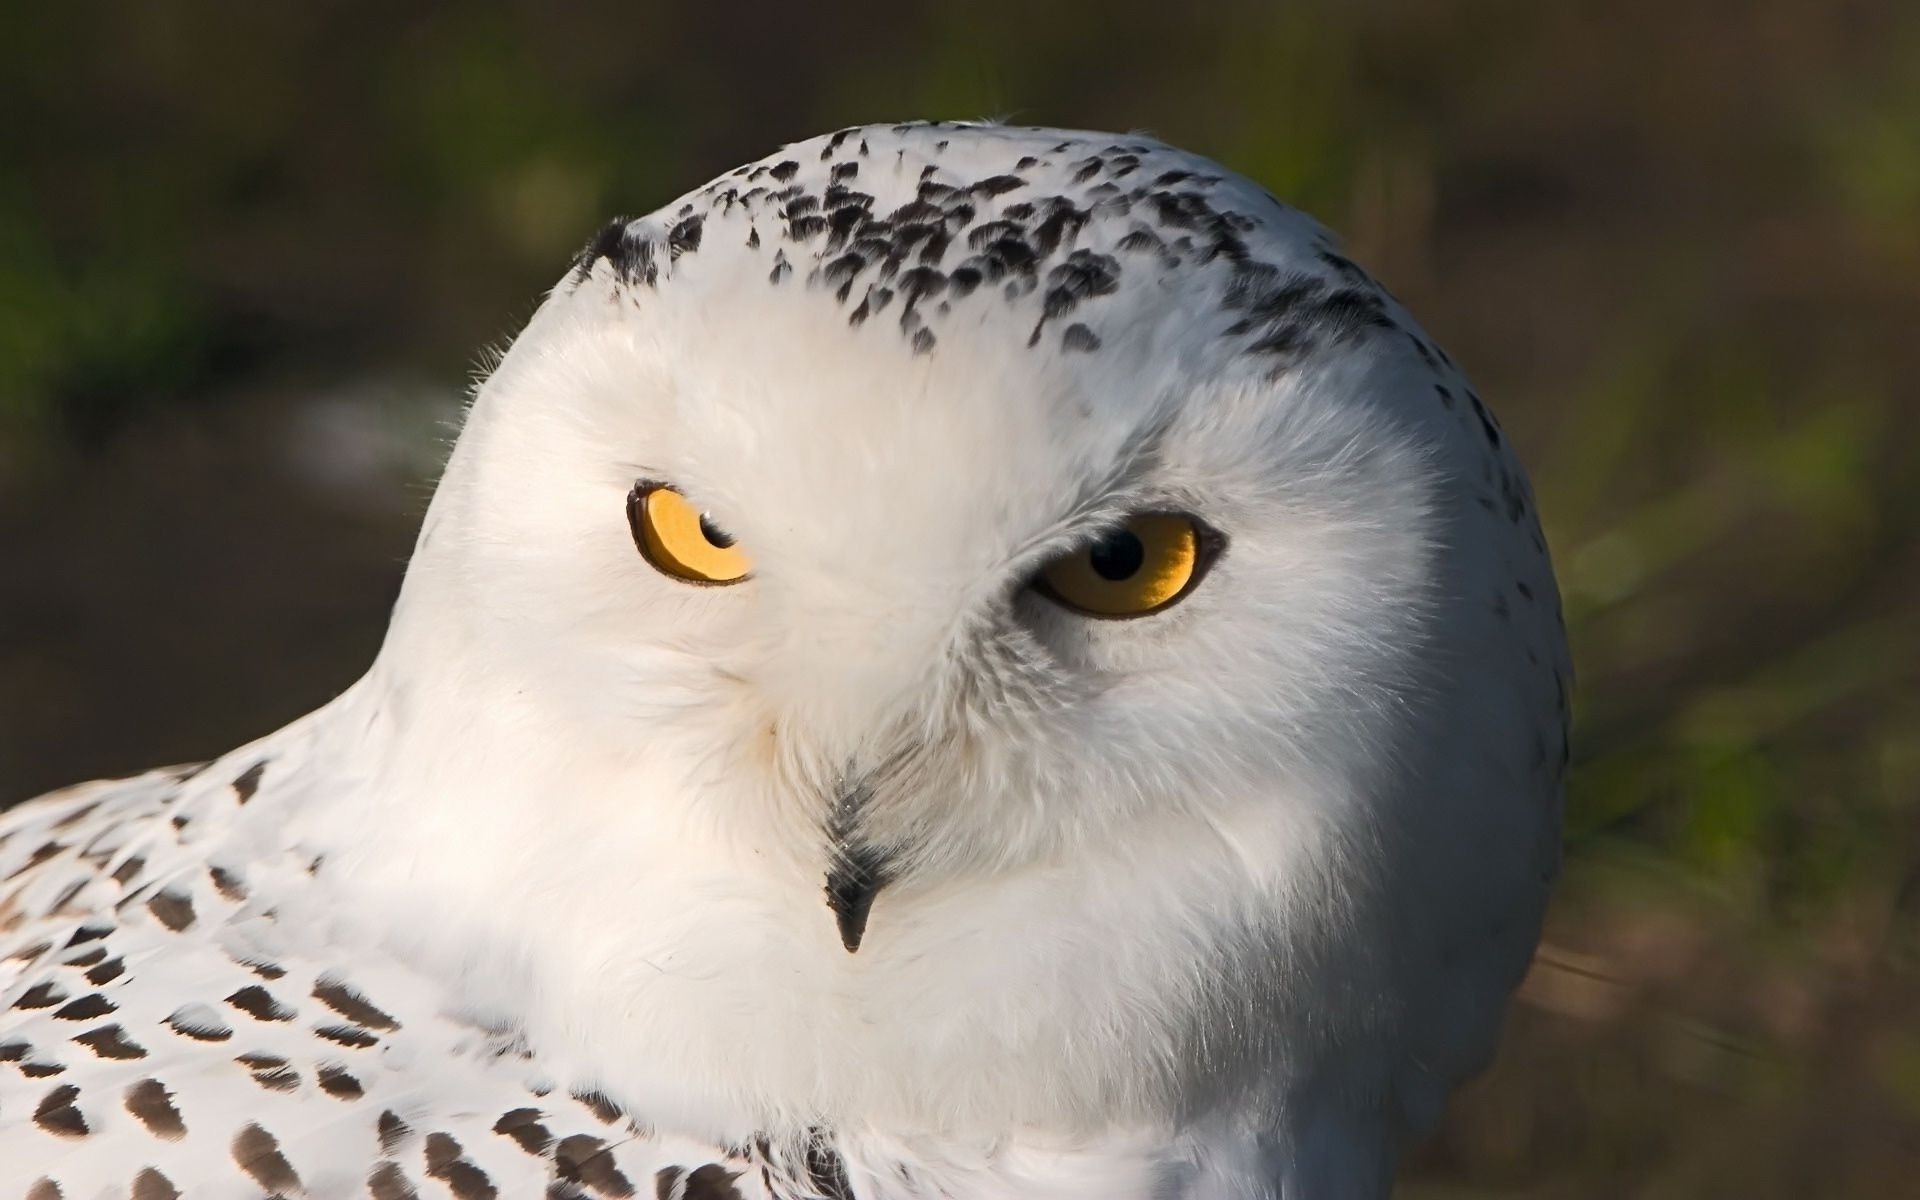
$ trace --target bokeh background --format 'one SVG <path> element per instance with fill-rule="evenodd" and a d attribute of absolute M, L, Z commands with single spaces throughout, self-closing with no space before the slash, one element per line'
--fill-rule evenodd
<path fill-rule="evenodd" d="M 351 682 L 373 653 L 440 456 L 481 349 L 510 337 L 589 232 L 614 212 L 639 213 L 779 143 L 856 121 L 989 115 L 1032 123 L 1147 130 L 1222 160 L 1325 219 L 1473 374 L 1530 464 L 1561 574 L 1580 673 L 1566 881 L 1499 1058 L 1404 1172 L 1405 1197 L 1886 1197 L 1920 1195 L 1920 424 L 1920 10 L 1904 0 L 1512 0 L 1158 4 L 1143 1 L 795 4 L 302 2 L 117 1 L 0 10 L 0 804 L 70 780 L 207 757 L 299 714 Z"/>

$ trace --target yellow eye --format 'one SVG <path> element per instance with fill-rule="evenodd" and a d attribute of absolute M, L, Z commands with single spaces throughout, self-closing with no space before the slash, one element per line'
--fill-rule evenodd
<path fill-rule="evenodd" d="M 1137 514 L 1089 544 L 1044 566 L 1035 585 L 1043 594 L 1069 608 L 1089 616 L 1107 618 L 1142 616 L 1164 609 L 1190 592 L 1207 570 L 1220 545 L 1220 536 L 1189 515 L 1166 513 Z"/>
<path fill-rule="evenodd" d="M 637 484 L 628 498 L 628 517 L 635 543 L 648 562 L 665 574 L 691 583 L 724 585 L 744 580 L 752 567 L 748 556 L 704 514 L 673 489 L 658 483 Z"/>

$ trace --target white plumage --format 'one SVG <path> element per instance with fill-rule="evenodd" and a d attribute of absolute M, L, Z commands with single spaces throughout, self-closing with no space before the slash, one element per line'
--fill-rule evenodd
<path fill-rule="evenodd" d="M 1556 863 L 1568 671 L 1552 576 L 1522 473 L 1478 397 L 1407 315 L 1311 222 L 1215 165 L 1141 137 L 940 123 L 852 129 L 791 146 L 593 241 L 477 395 L 422 532 L 384 649 L 368 675 L 327 708 L 203 768 L 73 788 L 0 817 L 0 1190 L 44 1197 L 656 1195 L 677 1200 L 1374 1197 L 1388 1190 L 1396 1153 L 1489 1052 L 1507 996 L 1529 958 Z M 695 586 L 646 532 L 660 484 L 706 513 L 701 554 L 745 554 L 752 571 L 731 586 Z M 1184 590 L 1129 620 L 1063 591 L 1062 562 L 1132 604 L 1166 528 Z"/>

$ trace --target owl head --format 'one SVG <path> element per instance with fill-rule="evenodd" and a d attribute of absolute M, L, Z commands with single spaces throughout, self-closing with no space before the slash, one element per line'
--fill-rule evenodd
<path fill-rule="evenodd" d="M 539 1037 L 599 1050 L 603 1069 L 720 1129 L 825 1120 L 989 1128 L 1001 1118 L 1070 1130 L 1117 1113 L 1146 1122 L 1236 1108 L 1294 1121 L 1310 1094 L 1417 1128 L 1453 1079 L 1480 1061 L 1531 946 L 1556 857 L 1567 673 L 1554 584 L 1525 479 L 1494 419 L 1445 354 L 1316 224 L 1222 167 L 1144 137 L 945 123 L 855 128 L 794 145 L 594 237 L 478 392 L 429 514 L 374 681 L 391 785 L 410 792 L 411 877 L 487 910 L 494 979 L 568 979 L 537 999 Z"/>

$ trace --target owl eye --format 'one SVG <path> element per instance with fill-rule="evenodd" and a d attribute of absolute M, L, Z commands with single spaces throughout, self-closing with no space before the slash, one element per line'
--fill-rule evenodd
<path fill-rule="evenodd" d="M 1224 542 L 1219 534 L 1192 516 L 1174 513 L 1141 513 L 1043 567 L 1035 583 L 1036 590 L 1065 607 L 1088 616 L 1111 619 L 1143 616 L 1165 609 L 1192 591 L 1203 577 Z"/>
<path fill-rule="evenodd" d="M 671 487 L 656 483 L 639 483 L 631 491 L 626 508 L 633 538 L 643 557 L 660 572 L 686 582 L 713 585 L 733 584 L 748 577 L 752 562 L 716 524 Z"/>

